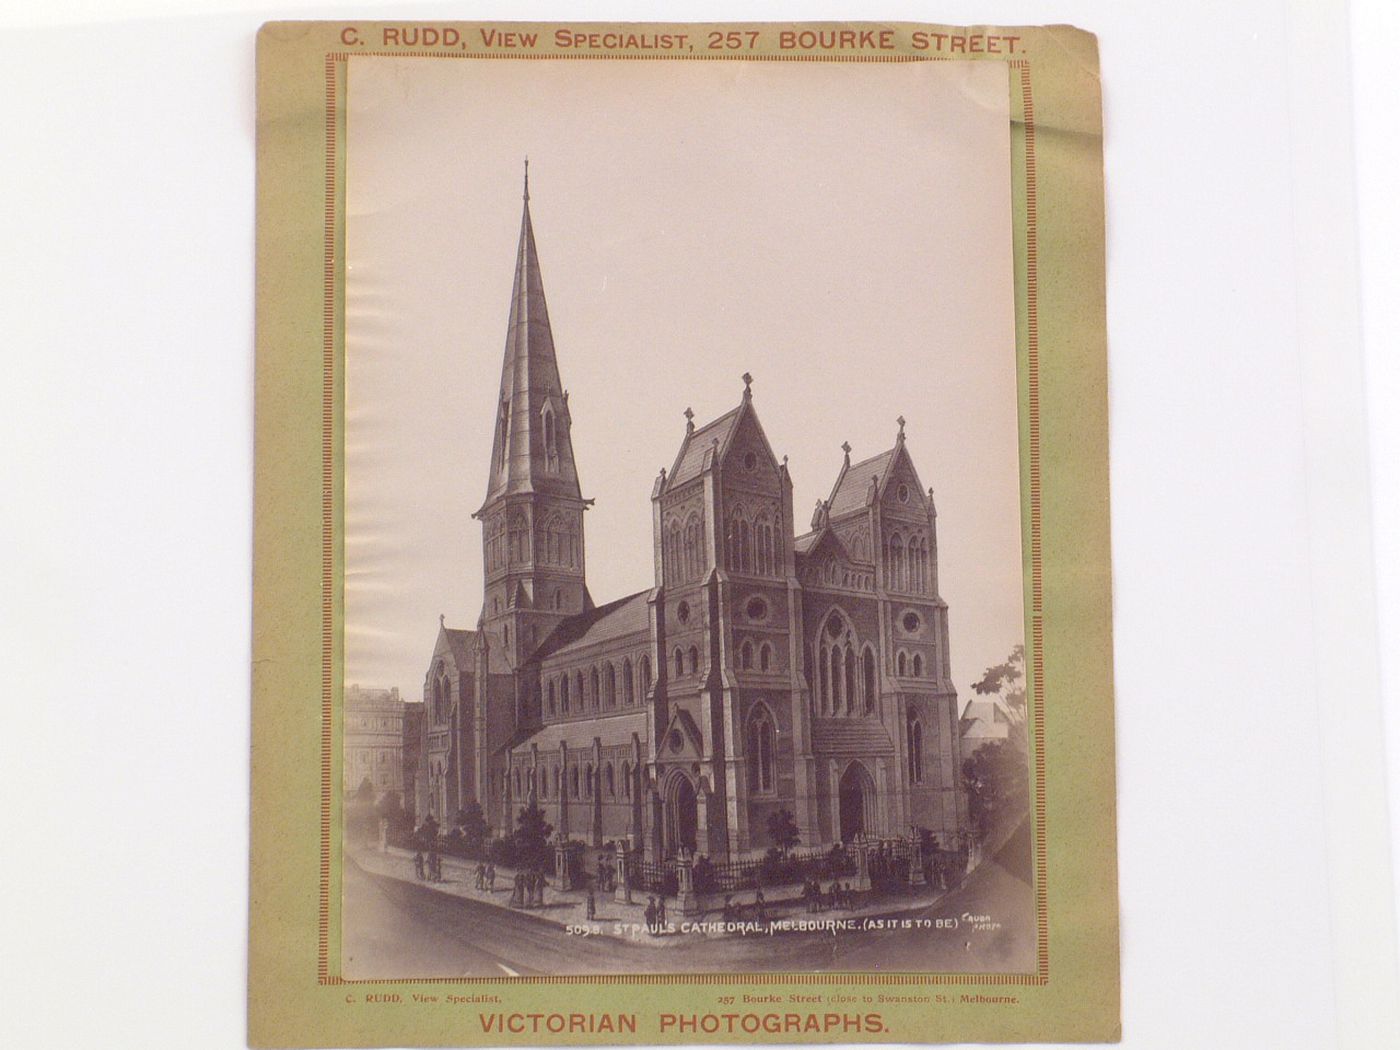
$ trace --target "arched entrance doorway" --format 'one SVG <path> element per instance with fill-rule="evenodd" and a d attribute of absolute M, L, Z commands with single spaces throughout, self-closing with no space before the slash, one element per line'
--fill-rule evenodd
<path fill-rule="evenodd" d="M 839 786 L 839 808 L 840 838 L 842 842 L 849 843 L 859 834 L 867 834 L 874 831 L 874 818 L 875 788 L 870 774 L 860 762 L 856 761 L 849 765 L 841 778 Z"/>
<path fill-rule="evenodd" d="M 674 854 L 681 845 L 693 851 L 697 848 L 698 811 L 695 789 L 688 778 L 682 774 L 675 774 L 672 779 L 667 793 L 666 814 L 667 841 L 666 848 L 667 854 Z"/>

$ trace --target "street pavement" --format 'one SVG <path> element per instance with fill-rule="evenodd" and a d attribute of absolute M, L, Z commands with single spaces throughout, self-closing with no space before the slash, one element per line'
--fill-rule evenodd
<path fill-rule="evenodd" d="M 596 928 L 605 936 L 570 933 L 587 925 L 570 919 L 578 905 L 561 902 L 562 916 L 521 912 L 476 899 L 466 890 L 469 873 L 447 870 L 448 878 L 462 882 L 450 893 L 388 871 L 381 854 L 361 855 L 365 867 L 347 853 L 343 879 L 344 976 L 352 978 L 481 976 L 531 976 L 536 974 L 751 972 L 1026 972 L 1034 969 L 1034 900 L 1023 863 L 1000 855 L 987 858 L 959 888 L 924 905 L 910 898 L 892 897 L 861 909 L 862 916 L 890 915 L 896 924 L 856 930 L 712 936 L 678 932 L 657 938 L 643 932 L 613 936 L 615 922 L 638 923 L 638 908 L 619 905 L 600 895 Z M 851 913 L 831 912 L 810 916 L 788 910 L 789 918 L 842 919 Z M 499 887 L 495 896 L 507 901 L 510 892 Z"/>

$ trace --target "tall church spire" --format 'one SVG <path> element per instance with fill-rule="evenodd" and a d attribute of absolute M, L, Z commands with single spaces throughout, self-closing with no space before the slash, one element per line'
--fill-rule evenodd
<path fill-rule="evenodd" d="M 496 418 L 486 504 L 508 495 L 542 493 L 580 499 L 580 492 L 570 436 L 568 401 L 560 380 L 530 212 L 528 158 L 525 163 L 522 217 Z"/>

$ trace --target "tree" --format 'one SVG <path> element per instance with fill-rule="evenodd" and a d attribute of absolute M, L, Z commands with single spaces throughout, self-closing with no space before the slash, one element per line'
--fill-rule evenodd
<path fill-rule="evenodd" d="M 544 814 L 536 802 L 531 802 L 528 806 L 521 808 L 517 818 L 517 827 L 514 833 L 515 852 L 519 865 L 539 871 L 546 871 L 551 867 L 553 851 L 549 840 L 554 828 L 545 819 Z"/>
<path fill-rule="evenodd" d="M 993 828 L 1009 819 L 1023 816 L 1029 810 L 1029 772 L 1025 754 L 1008 740 L 998 740 L 979 747 L 963 764 L 963 776 L 969 798 L 969 813 L 978 839 L 984 841 Z"/>
<path fill-rule="evenodd" d="M 1027 751 L 1025 720 L 1026 716 L 1025 653 L 1024 645 L 1018 644 L 1012 650 L 1006 661 L 988 668 L 980 680 L 972 684 L 972 689 L 979 695 L 996 697 L 1004 704 L 1010 724 L 1010 738 L 1021 751 Z"/>
<path fill-rule="evenodd" d="M 770 839 L 784 857 L 800 842 L 800 833 L 792 813 L 786 809 L 782 809 L 774 813 L 770 814 L 767 820 L 767 829 Z"/>
<path fill-rule="evenodd" d="M 460 830 L 468 850 L 474 853 L 480 850 L 490 830 L 479 802 L 471 801 L 458 811 L 454 822 L 456 827 Z"/>
<path fill-rule="evenodd" d="M 367 776 L 362 781 L 355 793 L 348 799 L 344 814 L 347 836 L 360 840 L 365 844 L 371 843 L 377 835 L 377 821 L 374 809 L 375 795 L 371 780 Z"/>

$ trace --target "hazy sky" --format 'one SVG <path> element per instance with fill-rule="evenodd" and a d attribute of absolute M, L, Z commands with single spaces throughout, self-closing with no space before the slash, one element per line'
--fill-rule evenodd
<path fill-rule="evenodd" d="M 483 502 L 521 209 L 521 158 L 530 155 L 531 208 L 561 375 L 571 397 L 573 443 L 584 495 L 598 501 L 585 517 L 588 585 L 599 603 L 652 585 L 650 486 L 679 448 L 687 405 L 700 425 L 738 403 L 744 371 L 753 373 L 755 406 L 777 456 L 789 455 L 798 533 L 807 530 L 814 501 L 829 494 L 847 440 L 857 461 L 891 446 L 902 413 L 916 467 L 937 498 L 942 596 L 949 602 L 954 680 L 964 701 L 983 668 L 1002 659 L 1023 634 L 1014 359 L 1007 70 L 1000 63 L 819 64 L 815 63 L 496 61 L 363 58 L 348 63 L 346 683 L 397 687 L 417 699 L 442 612 L 450 626 L 475 627 L 482 597 L 481 526 L 470 516 Z"/>

